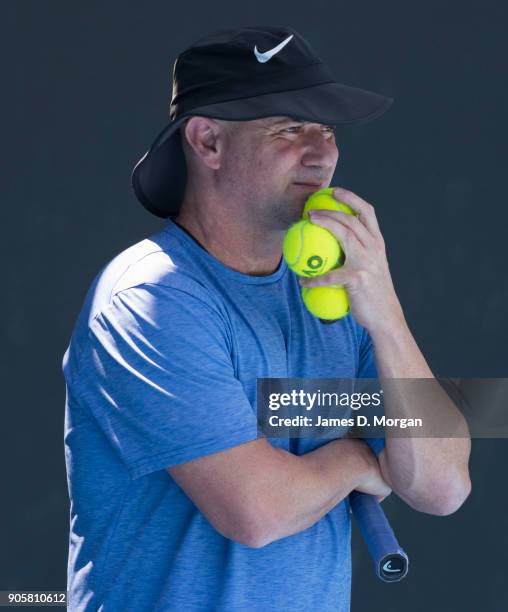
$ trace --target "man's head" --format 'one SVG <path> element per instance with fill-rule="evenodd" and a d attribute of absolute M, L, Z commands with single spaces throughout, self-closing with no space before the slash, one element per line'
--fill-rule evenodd
<path fill-rule="evenodd" d="M 300 217 L 306 199 L 312 192 L 329 185 L 338 159 L 338 153 L 333 126 L 277 116 L 247 121 L 227 121 L 198 116 L 193 116 L 180 128 L 183 148 L 187 166 L 187 183 L 183 206 L 198 206 L 204 213 L 207 206 L 213 207 L 212 215 L 234 214 L 239 222 L 246 222 L 267 230 L 283 230 Z"/>
<path fill-rule="evenodd" d="M 296 202 L 304 197 L 290 195 L 303 190 L 293 184 L 300 181 L 329 185 L 335 163 L 330 129 L 319 126 L 365 123 L 383 114 L 393 101 L 381 95 L 337 82 L 331 71 L 302 36 L 291 28 L 279 26 L 249 26 L 218 31 L 197 41 L 178 56 L 173 69 L 173 94 L 170 106 L 170 121 L 134 169 L 132 179 L 134 190 L 141 203 L 151 212 L 163 218 L 177 214 L 183 201 L 184 189 L 187 184 L 186 198 L 190 197 L 194 181 L 211 178 L 225 196 L 252 203 L 251 213 L 265 210 L 275 214 L 278 209 L 282 216 L 280 222 L 285 223 Z M 285 117 L 298 118 L 302 124 L 272 125 L 274 121 Z M 184 138 L 185 158 L 179 137 L 184 120 L 186 124 Z M 193 181 L 186 181 L 187 165 L 192 166 Z M 216 138 L 218 151 L 207 148 Z M 222 131 L 229 121 L 233 131 Z"/>

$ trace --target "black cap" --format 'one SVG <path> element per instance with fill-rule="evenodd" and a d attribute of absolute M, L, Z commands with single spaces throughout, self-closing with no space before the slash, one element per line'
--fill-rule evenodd
<path fill-rule="evenodd" d="M 132 183 L 136 195 L 145 208 L 157 216 L 165 218 L 177 214 L 184 194 L 186 179 L 186 166 L 178 127 L 190 116 L 195 115 L 234 121 L 250 120 L 273 116 L 287 116 L 295 119 L 333 125 L 363 123 L 378 117 L 390 107 L 392 99 L 369 91 L 337 83 L 330 71 L 303 37 L 291 28 L 272 26 L 254 26 L 222 30 L 199 40 L 179 55 L 173 68 L 173 93 L 170 109 L 170 123 L 163 129 L 147 152 L 136 165 L 132 174 Z"/>

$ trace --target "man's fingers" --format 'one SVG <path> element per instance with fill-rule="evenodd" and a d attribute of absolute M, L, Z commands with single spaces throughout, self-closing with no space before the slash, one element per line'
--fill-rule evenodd
<path fill-rule="evenodd" d="M 320 210 L 318 214 L 314 214 L 314 211 L 310 211 L 310 218 L 311 222 L 323 227 L 331 232 L 339 242 L 346 255 L 346 259 L 350 257 L 356 257 L 361 251 L 365 249 L 364 245 L 360 242 L 357 236 L 351 228 L 345 225 L 332 216 L 332 214 L 323 214 Z M 335 215 L 340 214 L 334 211 L 330 211 Z M 349 216 L 347 214 L 343 213 L 345 216 Z"/>
<path fill-rule="evenodd" d="M 322 286 L 330 285 L 347 286 L 350 276 L 348 271 L 343 268 L 338 268 L 327 273 L 313 278 L 300 278 L 299 281 L 300 285 L 308 288 Z"/>
<path fill-rule="evenodd" d="M 367 228 L 371 235 L 376 236 L 381 233 L 375 213 L 374 207 L 356 194 L 341 187 L 335 187 L 333 190 L 335 199 L 342 201 L 348 205 L 359 214 L 361 223 Z"/>
<path fill-rule="evenodd" d="M 337 225 L 329 226 L 323 224 L 329 220 L 337 222 L 352 231 L 354 235 L 364 248 L 368 248 L 373 241 L 373 238 L 365 225 L 355 216 L 339 211 L 315 209 L 309 211 L 310 220 L 314 223 L 325 226 L 333 232 L 335 227 L 339 232 Z"/>

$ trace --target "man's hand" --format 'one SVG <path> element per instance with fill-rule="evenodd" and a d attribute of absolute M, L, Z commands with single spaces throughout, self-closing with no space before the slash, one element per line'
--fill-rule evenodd
<path fill-rule="evenodd" d="M 334 284 L 346 286 L 351 310 L 356 320 L 370 332 L 381 325 L 391 327 L 403 318 L 402 308 L 394 290 L 386 256 L 384 241 L 380 231 L 373 206 L 352 192 L 336 187 L 334 191 L 334 197 L 350 206 L 359 216 L 353 216 L 343 212 L 328 210 L 309 210 L 310 221 L 329 230 L 340 242 L 346 255 L 345 263 L 342 267 L 315 278 L 299 280 L 303 287 L 312 287 Z"/>
<path fill-rule="evenodd" d="M 365 442 L 359 439 L 352 439 L 351 442 L 356 446 L 355 451 L 359 452 L 366 465 L 366 468 L 362 475 L 361 479 L 355 490 L 375 496 L 379 502 L 391 494 L 392 490 L 390 486 L 383 477 L 378 459 Z"/>

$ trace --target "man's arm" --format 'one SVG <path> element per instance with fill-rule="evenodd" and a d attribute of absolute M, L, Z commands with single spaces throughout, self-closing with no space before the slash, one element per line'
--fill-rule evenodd
<path fill-rule="evenodd" d="M 471 491 L 471 484 L 468 471 L 468 463 L 471 445 L 468 429 L 464 419 L 437 381 L 431 382 L 434 377 L 403 318 L 399 318 L 392 326 L 374 326 L 371 333 L 379 379 L 428 379 L 419 398 L 415 385 L 395 381 L 396 397 L 391 400 L 385 393 L 385 412 L 387 417 L 429 417 L 437 423 L 441 415 L 447 414 L 446 421 L 454 420 L 457 438 L 442 438 L 386 437 L 386 447 L 378 456 L 382 474 L 395 492 L 414 509 L 433 514 L 446 515 L 455 512 L 463 503 Z"/>
<path fill-rule="evenodd" d="M 400 303 L 395 292 L 387 260 L 384 240 L 381 234 L 373 206 L 352 192 L 338 187 L 334 189 L 334 198 L 346 203 L 356 212 L 356 216 L 329 210 L 314 210 L 309 213 L 311 221 L 326 228 L 333 233 L 342 245 L 346 254 L 345 265 L 322 276 L 300 280 L 301 284 L 307 287 L 335 284 L 346 287 L 352 313 L 357 322 L 369 332 L 373 342 L 379 379 L 430 379 L 425 395 L 433 400 L 425 402 L 413 392 L 416 387 L 393 381 L 394 392 L 390 398 L 385 393 L 384 401 L 386 416 L 435 416 L 455 424 L 454 438 L 400 438 L 386 437 L 386 448 L 378 455 L 383 476 L 399 496 L 415 509 L 434 514 L 449 514 L 455 511 L 467 497 L 471 489 L 468 468 L 470 445 L 468 428 L 463 418 L 436 381 L 407 326 Z"/>
<path fill-rule="evenodd" d="M 260 547 L 310 527 L 355 489 L 383 498 L 391 491 L 382 478 L 376 457 L 363 441 L 351 439 L 335 440 L 301 457 L 272 446 L 264 439 L 260 439 L 166 469 L 214 527 L 224 536 L 251 547 Z"/>

